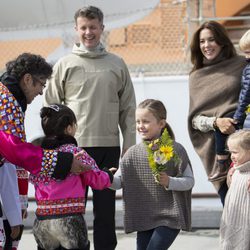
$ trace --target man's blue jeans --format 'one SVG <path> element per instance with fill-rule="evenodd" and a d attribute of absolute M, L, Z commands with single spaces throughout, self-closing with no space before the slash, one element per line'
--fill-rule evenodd
<path fill-rule="evenodd" d="M 181 231 L 178 229 L 173 229 L 165 226 L 162 226 L 146 231 L 137 232 L 137 250 L 165 250 L 169 248 L 172 244 L 179 233 Z"/>

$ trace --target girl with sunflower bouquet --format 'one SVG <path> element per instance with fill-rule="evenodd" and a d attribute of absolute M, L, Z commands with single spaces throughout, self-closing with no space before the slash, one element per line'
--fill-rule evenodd
<path fill-rule="evenodd" d="M 140 103 L 136 111 L 136 118 L 137 130 L 142 138 L 142 142 L 128 149 L 121 161 L 119 170 L 116 172 L 112 186 L 113 189 L 123 188 L 124 214 L 124 227 L 126 233 L 137 232 L 137 250 L 165 250 L 169 248 L 181 230 L 189 231 L 191 228 L 191 191 L 194 184 L 194 179 L 193 174 L 188 156 L 183 146 L 175 141 L 174 134 L 166 120 L 166 110 L 162 102 L 158 100 L 148 99 Z"/>

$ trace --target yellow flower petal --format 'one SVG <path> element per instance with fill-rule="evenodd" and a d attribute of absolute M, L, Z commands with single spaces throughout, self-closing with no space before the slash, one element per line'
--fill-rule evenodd
<path fill-rule="evenodd" d="M 166 159 L 167 158 L 169 161 L 173 156 L 173 152 L 174 154 L 173 149 L 171 146 L 162 146 L 161 145 L 160 150 L 164 155 Z"/>

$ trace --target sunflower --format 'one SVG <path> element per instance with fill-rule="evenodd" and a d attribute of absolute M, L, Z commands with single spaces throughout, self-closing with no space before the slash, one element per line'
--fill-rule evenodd
<path fill-rule="evenodd" d="M 161 146 L 160 149 L 160 153 L 161 151 L 164 155 L 164 156 L 167 160 L 168 161 L 173 157 L 174 153 L 173 147 L 171 146 L 165 145 L 167 146 Z"/>
<path fill-rule="evenodd" d="M 179 156 L 175 153 L 173 145 L 173 141 L 170 136 L 166 128 L 164 130 L 160 138 L 150 142 L 145 142 L 145 144 L 147 148 L 149 165 L 151 169 L 154 176 L 157 177 L 161 171 L 165 171 L 167 168 L 167 163 L 172 160 L 175 162 L 175 165 L 178 165 L 180 162 Z"/>

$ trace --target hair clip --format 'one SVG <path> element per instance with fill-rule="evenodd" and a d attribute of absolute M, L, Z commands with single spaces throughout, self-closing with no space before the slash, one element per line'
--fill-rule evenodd
<path fill-rule="evenodd" d="M 60 109 L 58 105 L 54 104 L 50 105 L 47 107 L 50 108 L 55 111 L 58 112 L 59 112 Z"/>

